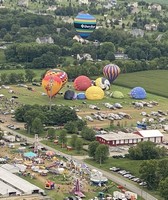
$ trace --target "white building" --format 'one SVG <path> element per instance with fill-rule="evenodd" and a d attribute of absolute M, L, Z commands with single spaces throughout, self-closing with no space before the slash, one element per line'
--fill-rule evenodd
<path fill-rule="evenodd" d="M 48 44 L 46 43 L 50 44 L 53 44 L 54 42 L 54 41 L 50 36 L 48 37 L 38 37 L 36 40 L 37 43 L 40 44 Z"/>

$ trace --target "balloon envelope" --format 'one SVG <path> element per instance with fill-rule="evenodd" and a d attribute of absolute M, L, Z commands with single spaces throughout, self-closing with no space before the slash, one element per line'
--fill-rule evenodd
<path fill-rule="evenodd" d="M 86 76 L 78 76 L 74 81 L 74 88 L 79 91 L 84 91 L 91 86 L 91 80 Z"/>
<path fill-rule="evenodd" d="M 85 93 L 78 93 L 77 95 L 77 99 L 81 100 L 86 99 L 86 97 Z"/>
<path fill-rule="evenodd" d="M 104 75 L 110 82 L 111 83 L 117 78 L 120 72 L 120 69 L 117 65 L 113 64 L 110 64 L 106 65 L 103 69 L 103 73 Z"/>
<path fill-rule="evenodd" d="M 45 75 L 54 75 L 52 74 L 56 75 L 61 79 L 62 83 L 62 87 L 66 84 L 68 80 L 68 76 L 67 73 L 60 69 L 56 68 L 54 69 L 48 70 Z"/>
<path fill-rule="evenodd" d="M 146 97 L 146 90 L 145 92 L 144 88 L 140 87 L 136 87 L 132 89 L 130 93 L 130 96 L 135 99 L 145 99 Z"/>
<path fill-rule="evenodd" d="M 74 98 L 75 92 L 71 90 L 67 90 L 64 95 L 64 99 L 69 100 L 75 99 Z"/>
<path fill-rule="evenodd" d="M 104 92 L 100 87 L 96 86 L 92 86 L 88 88 L 85 93 L 87 99 L 92 100 L 98 100 L 103 99 L 104 95 Z"/>
<path fill-rule="evenodd" d="M 42 85 L 46 92 L 49 97 L 53 97 L 54 96 L 58 93 L 62 86 L 62 82 L 60 78 L 58 76 L 54 75 L 47 75 L 43 78 L 42 83 Z"/>
<path fill-rule="evenodd" d="M 93 31 L 96 27 L 96 21 L 95 17 L 87 13 L 84 13 L 82 12 L 80 13 L 75 17 L 74 22 L 74 26 L 78 34 L 83 38 L 87 38 Z"/>
<path fill-rule="evenodd" d="M 99 87 L 104 90 L 109 90 L 110 88 L 110 84 L 109 80 L 103 77 L 100 77 L 95 80 L 95 85 Z"/>
<path fill-rule="evenodd" d="M 111 97 L 119 99 L 124 98 L 124 96 L 122 92 L 118 91 L 115 91 L 110 94 Z"/>

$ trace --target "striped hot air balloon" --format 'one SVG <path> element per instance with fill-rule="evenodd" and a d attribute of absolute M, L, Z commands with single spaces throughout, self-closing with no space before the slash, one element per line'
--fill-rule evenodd
<path fill-rule="evenodd" d="M 106 65 L 103 69 L 103 73 L 104 75 L 110 82 L 111 83 L 117 78 L 120 72 L 120 69 L 117 65 L 113 64 L 110 64 Z"/>
<path fill-rule="evenodd" d="M 74 26 L 77 32 L 82 38 L 86 38 L 93 32 L 96 27 L 96 18 L 93 16 L 87 13 L 82 12 L 80 13 L 75 17 L 74 22 Z"/>

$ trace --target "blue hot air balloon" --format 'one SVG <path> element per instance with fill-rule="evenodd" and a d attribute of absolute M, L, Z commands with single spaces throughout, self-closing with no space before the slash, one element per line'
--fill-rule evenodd
<path fill-rule="evenodd" d="M 140 87 L 136 87 L 132 89 L 130 93 L 130 96 L 135 99 L 145 99 L 146 97 L 146 92 L 144 88 Z"/>
<path fill-rule="evenodd" d="M 103 69 L 103 73 L 104 75 L 110 82 L 111 83 L 117 78 L 120 72 L 120 69 L 117 65 L 113 64 L 110 64 L 106 65 Z"/>
<path fill-rule="evenodd" d="M 77 32 L 82 38 L 86 38 L 93 32 L 96 27 L 96 21 L 95 17 L 87 13 L 82 12 L 80 13 L 75 17 L 74 22 L 74 26 Z"/>

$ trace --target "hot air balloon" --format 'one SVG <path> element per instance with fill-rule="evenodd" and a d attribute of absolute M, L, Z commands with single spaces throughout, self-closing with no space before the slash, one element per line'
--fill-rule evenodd
<path fill-rule="evenodd" d="M 51 69 L 47 71 L 45 75 L 50 75 L 55 74 L 61 79 L 62 83 L 62 87 L 65 85 L 68 80 L 68 76 L 67 73 L 60 69 L 56 68 L 55 69 Z"/>
<path fill-rule="evenodd" d="M 104 90 L 109 90 L 110 88 L 110 84 L 109 80 L 103 77 L 100 77 L 95 80 L 95 85 L 99 87 Z"/>
<path fill-rule="evenodd" d="M 113 64 L 110 64 L 106 65 L 103 69 L 103 73 L 104 75 L 110 82 L 111 83 L 117 78 L 120 72 L 120 69 L 117 65 Z"/>
<path fill-rule="evenodd" d="M 130 96 L 135 99 L 145 99 L 146 97 L 146 92 L 144 88 L 140 87 L 136 87 L 132 89 L 130 93 Z"/>
<path fill-rule="evenodd" d="M 60 78 L 58 76 L 54 75 L 47 75 L 43 78 L 42 83 L 42 85 L 46 92 L 49 97 L 52 97 L 56 95 L 62 87 L 62 82 Z"/>
<path fill-rule="evenodd" d="M 93 31 L 96 27 L 96 21 L 95 17 L 87 13 L 82 12 L 80 13 L 75 17 L 74 22 L 74 26 L 78 34 L 83 38 L 87 38 Z"/>
<path fill-rule="evenodd" d="M 74 99 L 75 95 L 75 92 L 71 90 L 67 90 L 64 95 L 64 99 L 69 100 L 70 100 Z"/>
<path fill-rule="evenodd" d="M 84 91 L 91 86 L 91 80 L 86 76 L 85 76 L 81 75 L 83 76 L 78 76 L 74 81 L 74 88 L 79 91 Z"/>
<path fill-rule="evenodd" d="M 104 95 L 104 92 L 100 87 L 96 86 L 92 86 L 88 88 L 85 93 L 87 99 L 92 100 L 99 100 L 103 99 Z"/>

